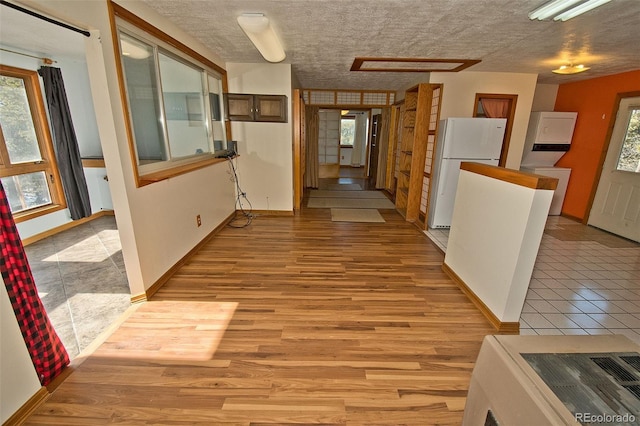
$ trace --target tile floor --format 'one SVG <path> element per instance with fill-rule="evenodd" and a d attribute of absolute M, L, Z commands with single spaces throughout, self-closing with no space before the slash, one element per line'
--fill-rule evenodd
<path fill-rule="evenodd" d="M 599 334 L 623 334 L 640 344 L 640 244 L 629 241 L 560 216 L 550 216 L 547 222 L 520 321 L 521 334 L 560 335 Z M 446 253 L 448 230 L 430 230 L 425 233 Z"/>
<path fill-rule="evenodd" d="M 130 306 L 130 293 L 121 251 L 120 240 L 114 216 L 104 216 L 29 245 L 25 249 L 40 296 L 51 321 L 67 350 L 72 360 Z"/>

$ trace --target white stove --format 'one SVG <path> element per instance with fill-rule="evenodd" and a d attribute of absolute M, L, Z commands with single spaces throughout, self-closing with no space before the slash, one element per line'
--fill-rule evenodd
<path fill-rule="evenodd" d="M 515 425 L 519 426 L 601 424 L 619 424 L 640 425 L 640 347 L 622 335 L 601 335 L 597 336 L 487 336 L 483 343 L 472 377 L 464 413 L 463 425 Z"/>

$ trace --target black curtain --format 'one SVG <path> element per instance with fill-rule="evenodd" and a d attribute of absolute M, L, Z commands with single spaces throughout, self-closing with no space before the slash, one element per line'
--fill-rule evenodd
<path fill-rule="evenodd" d="M 53 139 L 56 157 L 61 177 L 66 200 L 73 220 L 91 216 L 91 210 L 90 201 L 76 136 L 73 125 L 61 71 L 58 67 L 41 67 L 38 72 L 43 79 L 47 104 L 53 132 Z"/>

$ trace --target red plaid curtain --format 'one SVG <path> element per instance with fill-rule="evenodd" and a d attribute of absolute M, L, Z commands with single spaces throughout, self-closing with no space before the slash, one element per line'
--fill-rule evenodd
<path fill-rule="evenodd" d="M 37 373 L 43 386 L 48 384 L 69 364 L 69 356 L 49 320 L 38 294 L 25 252 L 11 213 L 4 189 L 0 183 L 0 248 L 1 252 L 0 271 L 23 336 Z"/>

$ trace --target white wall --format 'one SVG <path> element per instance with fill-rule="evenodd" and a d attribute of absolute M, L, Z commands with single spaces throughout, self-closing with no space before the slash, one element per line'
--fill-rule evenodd
<path fill-rule="evenodd" d="M 85 167 L 84 170 L 85 177 L 89 193 L 92 213 L 97 213 L 103 210 L 113 210 L 113 205 L 110 193 L 107 173 L 106 168 L 98 167 L 93 167 L 89 168 Z"/>
<path fill-rule="evenodd" d="M 39 390 L 41 386 L 21 333 L 4 285 L 0 289 L 0 419 L 0 423 L 3 423 L 13 414 Z"/>
<path fill-rule="evenodd" d="M 484 72 L 471 72 L 464 71 L 457 73 L 431 73 L 429 83 L 444 83 L 440 119 L 451 117 L 473 117 L 476 93 L 509 94 L 514 94 L 518 96 L 508 155 L 505 167 L 513 169 L 519 169 L 534 94 L 536 87 L 537 74 L 494 73 Z"/>
<path fill-rule="evenodd" d="M 291 102 L 292 96 L 291 64 L 270 64 L 266 63 L 254 64 L 227 63 L 229 93 L 236 93 L 286 95 L 288 104 L 288 123 L 256 122 L 232 122 L 232 139 L 237 141 L 238 151 L 237 165 L 240 185 L 255 210 L 293 211 L 293 162 L 292 139 L 293 135 Z"/>
<path fill-rule="evenodd" d="M 532 111 L 554 111 L 556 98 L 559 85 L 555 84 L 538 84 L 537 83 L 532 106 Z"/>

